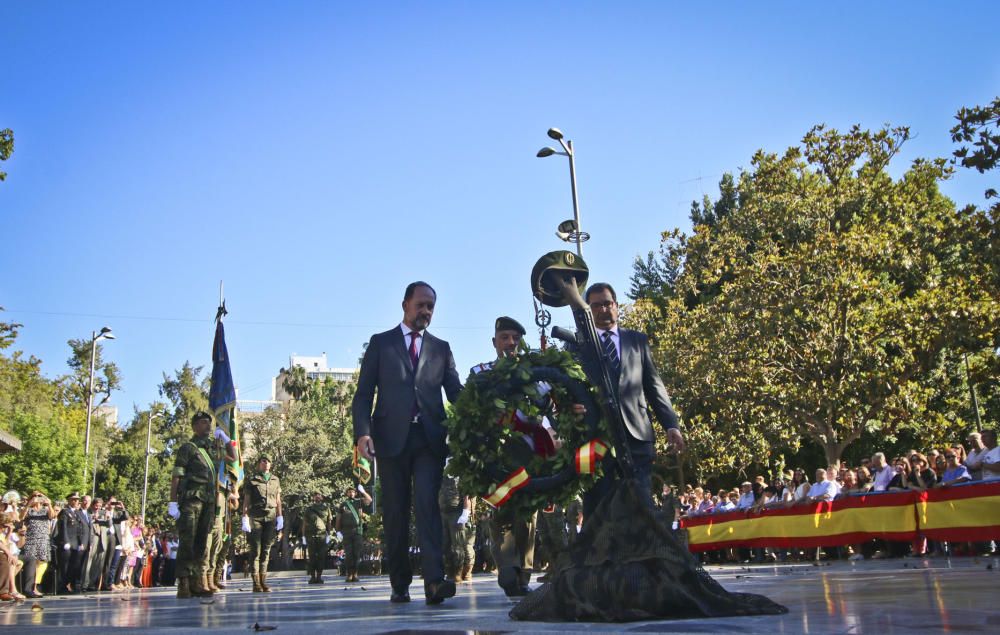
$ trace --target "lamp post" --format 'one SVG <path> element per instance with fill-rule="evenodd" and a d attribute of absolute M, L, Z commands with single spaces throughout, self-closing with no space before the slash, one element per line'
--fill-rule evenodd
<path fill-rule="evenodd" d="M 93 406 L 94 379 L 96 352 L 96 342 L 102 339 L 116 339 L 109 327 L 105 326 L 98 332 L 92 332 L 92 345 L 87 408 L 85 442 L 85 457 L 83 479 L 85 484 L 87 477 L 87 472 L 90 456 L 89 448 L 90 444 L 91 425 Z"/>
<path fill-rule="evenodd" d="M 576 242 L 577 255 L 582 256 L 582 243 L 590 238 L 588 233 L 581 231 L 580 217 L 575 170 L 575 158 L 572 141 L 564 139 L 563 133 L 557 128 L 550 128 L 546 134 L 552 139 L 558 141 L 563 150 L 559 151 L 551 147 L 544 147 L 537 152 L 536 157 L 543 158 L 555 155 L 567 156 L 569 160 L 572 198 L 574 218 L 560 223 L 556 235 L 566 242 Z"/>
<path fill-rule="evenodd" d="M 154 418 L 162 418 L 162 413 L 154 413 L 150 410 L 147 423 L 147 440 L 145 454 L 145 463 L 144 482 L 142 500 L 141 513 L 144 523 L 146 519 L 146 507 L 148 487 L 148 481 L 149 461 L 150 457 L 154 452 L 150 446 L 151 438 L 151 423 Z"/>

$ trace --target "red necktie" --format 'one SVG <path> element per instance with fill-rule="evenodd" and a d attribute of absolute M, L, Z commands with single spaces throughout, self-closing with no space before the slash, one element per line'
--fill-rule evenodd
<path fill-rule="evenodd" d="M 410 336 L 411 339 L 409 349 L 409 355 L 412 367 L 415 371 L 418 363 L 418 353 L 416 344 L 417 340 L 421 335 L 419 331 L 411 331 Z"/>

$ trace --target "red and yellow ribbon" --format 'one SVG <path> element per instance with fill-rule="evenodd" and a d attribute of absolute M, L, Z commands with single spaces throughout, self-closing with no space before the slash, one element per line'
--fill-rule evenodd
<path fill-rule="evenodd" d="M 576 470 L 578 474 L 593 474 L 596 468 L 596 464 L 604 457 L 608 449 L 604 443 L 598 439 L 594 439 L 580 447 L 576 452 L 574 461 Z"/>
<path fill-rule="evenodd" d="M 521 467 L 510 475 L 509 477 L 497 486 L 493 492 L 484 498 L 487 503 L 496 508 L 500 507 L 507 502 L 514 493 L 529 483 L 530 477 L 525 468 Z"/>

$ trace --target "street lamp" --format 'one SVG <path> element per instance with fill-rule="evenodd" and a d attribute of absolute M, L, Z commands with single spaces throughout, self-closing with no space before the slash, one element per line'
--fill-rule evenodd
<path fill-rule="evenodd" d="M 145 463 L 144 482 L 142 500 L 142 509 L 141 513 L 144 524 L 146 520 L 146 508 L 148 485 L 149 457 L 156 452 L 150 447 L 151 439 L 151 423 L 154 418 L 162 418 L 164 414 L 149 412 L 147 424 L 147 439 L 145 455 Z"/>
<path fill-rule="evenodd" d="M 92 414 L 93 406 L 94 377 L 96 352 L 96 342 L 102 339 L 116 339 L 109 327 L 105 326 L 98 332 L 92 332 L 92 348 L 89 383 L 86 423 L 85 448 L 85 457 L 83 479 L 85 484 L 87 477 L 87 470 L 89 463 L 90 456 L 89 452 Z"/>
<path fill-rule="evenodd" d="M 564 139 L 563 133 L 557 128 L 550 128 L 546 134 L 552 139 L 558 141 L 563 150 L 562 152 L 551 147 L 544 147 L 537 152 L 536 157 L 543 158 L 555 155 L 568 156 L 569 162 L 574 219 L 560 223 L 556 235 L 561 239 L 567 242 L 575 242 L 578 256 L 582 256 L 582 243 L 590 239 L 590 235 L 580 230 L 580 219 L 575 170 L 575 159 L 572 141 Z"/>

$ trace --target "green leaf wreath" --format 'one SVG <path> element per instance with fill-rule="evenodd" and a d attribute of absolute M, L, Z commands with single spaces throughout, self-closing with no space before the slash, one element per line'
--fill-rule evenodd
<path fill-rule="evenodd" d="M 608 439 L 596 400 L 597 392 L 589 383 L 582 369 L 569 353 L 553 348 L 498 360 L 492 369 L 470 375 L 446 422 L 450 455 L 448 473 L 459 478 L 460 489 L 465 494 L 484 497 L 493 493 L 499 484 L 523 466 L 532 480 L 515 494 L 502 506 L 516 515 L 529 514 L 550 504 L 566 505 L 591 486 L 600 475 L 600 464 L 594 474 L 576 474 L 575 457 L 578 448 L 595 439 Z M 521 433 L 500 422 L 517 410 L 533 421 L 548 416 L 562 444 L 553 456 L 546 458 L 536 455 L 526 462 L 517 459 L 523 452 L 512 451 L 514 444 L 521 444 Z M 538 381 L 543 381 L 550 386 L 549 399 L 541 398 Z M 585 415 L 574 414 L 570 406 L 575 403 L 583 403 L 588 411 Z"/>

